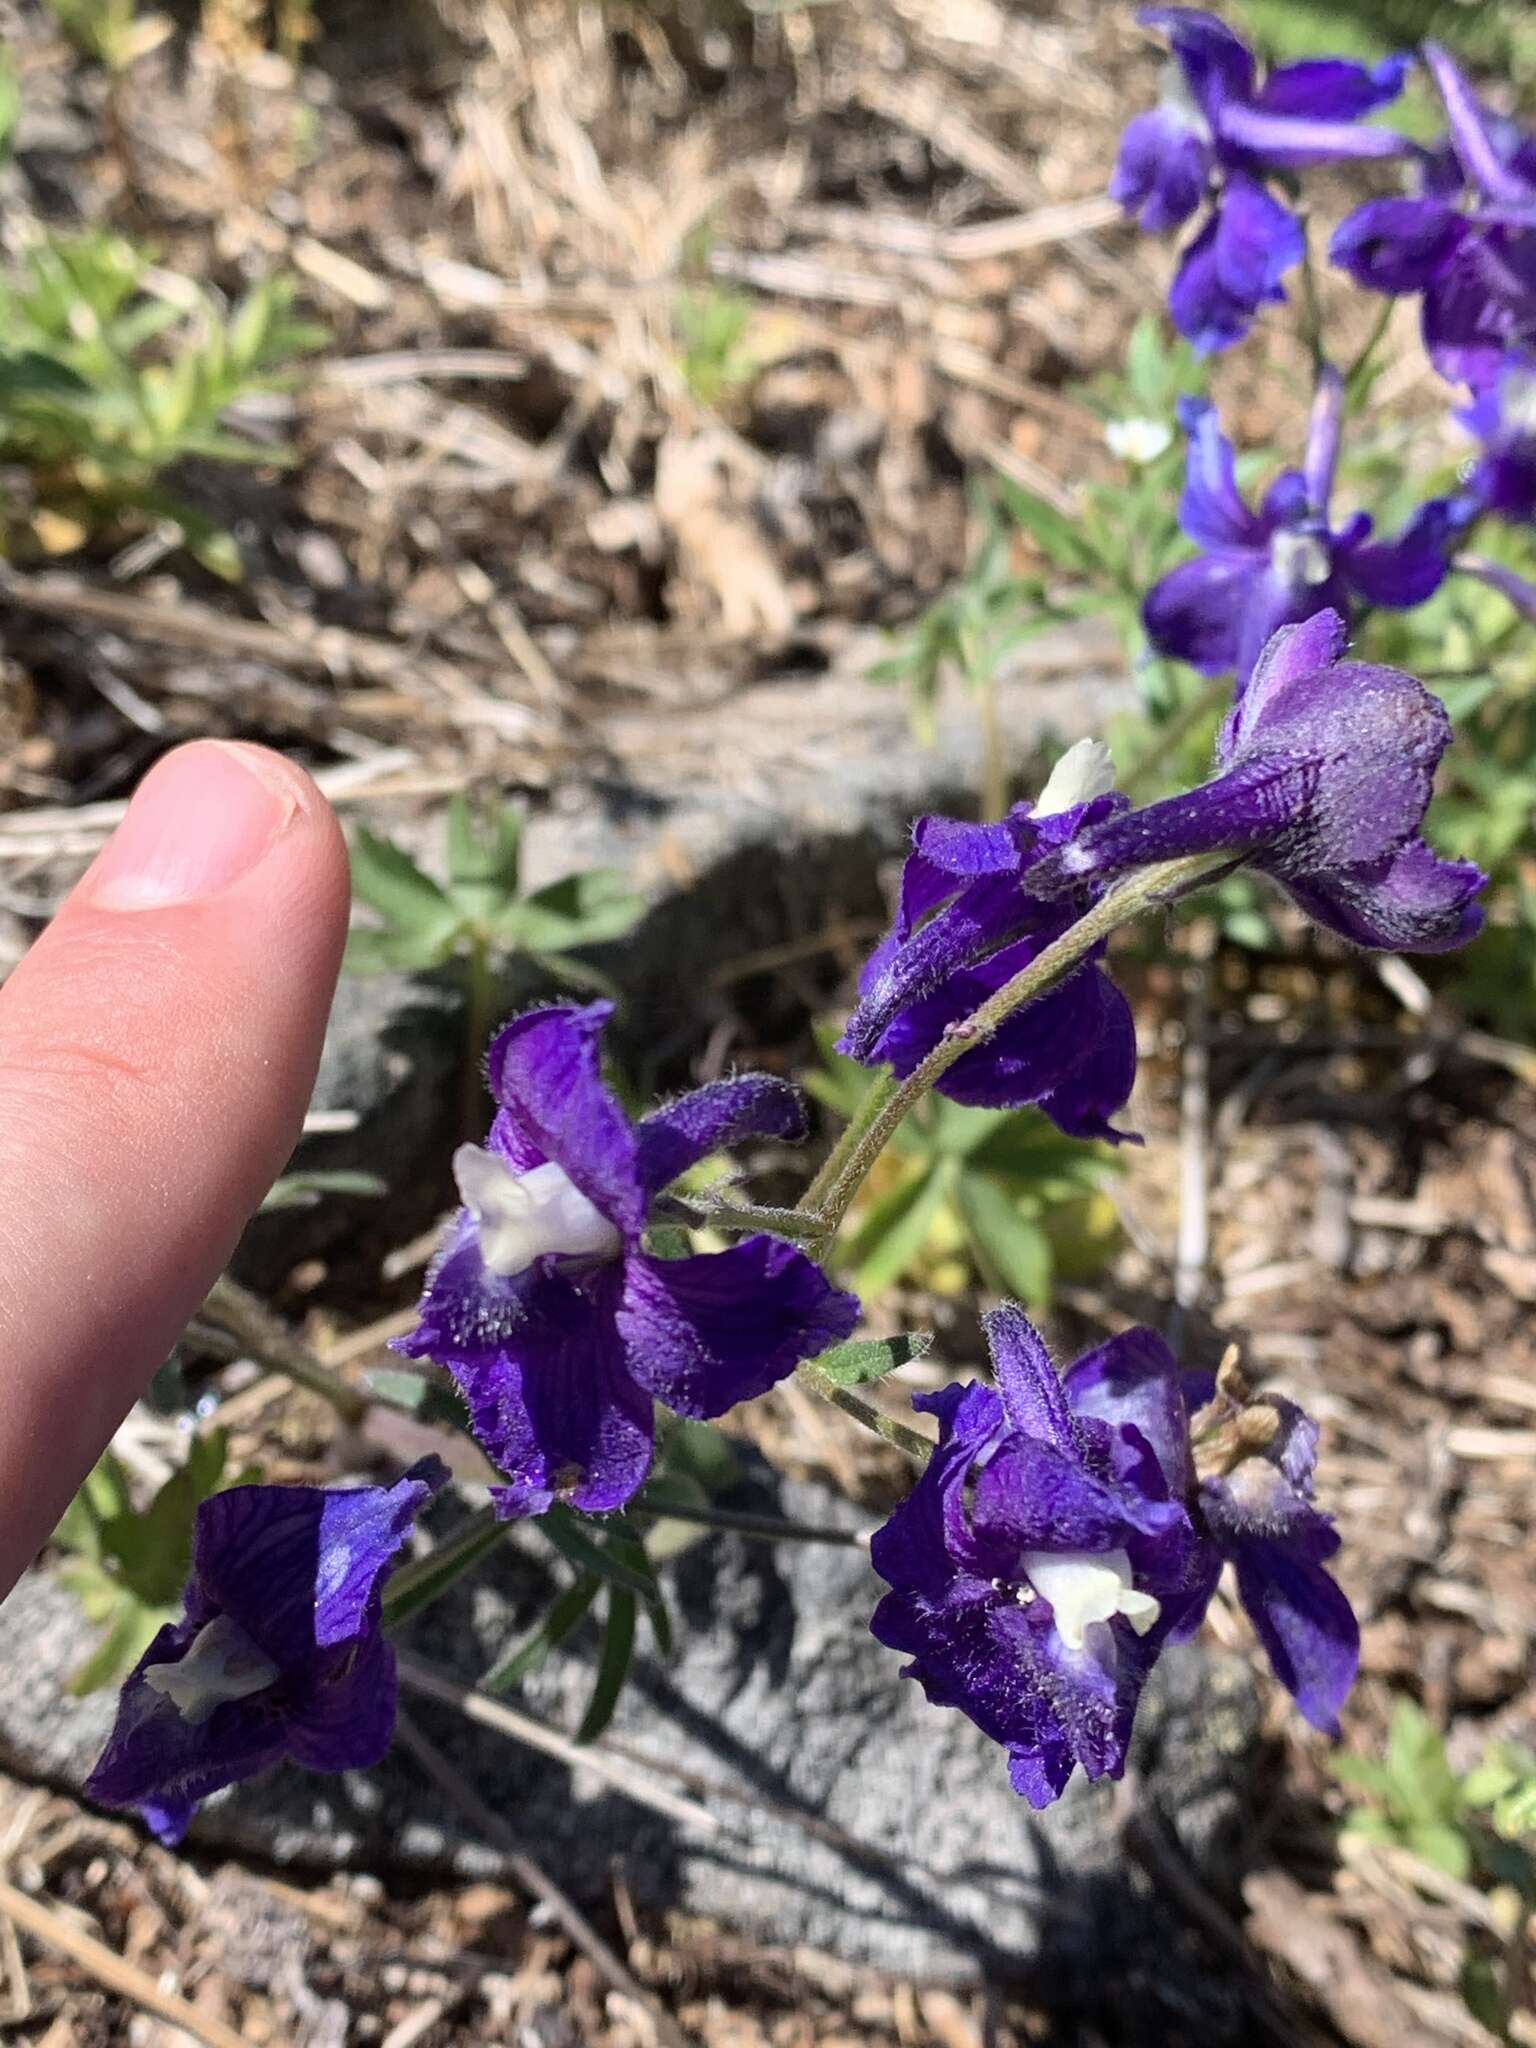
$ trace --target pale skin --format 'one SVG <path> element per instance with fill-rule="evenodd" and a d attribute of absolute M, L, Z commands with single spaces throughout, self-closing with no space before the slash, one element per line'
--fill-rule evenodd
<path fill-rule="evenodd" d="M 244 1225 L 293 1149 L 310 1096 L 345 936 L 350 888 L 345 844 L 331 809 L 304 771 L 261 747 L 202 741 L 175 750 L 146 775 L 124 820 L 33 948 L 0 989 L 0 1598 L 42 1547 L 62 1510 L 224 1266 Z"/>

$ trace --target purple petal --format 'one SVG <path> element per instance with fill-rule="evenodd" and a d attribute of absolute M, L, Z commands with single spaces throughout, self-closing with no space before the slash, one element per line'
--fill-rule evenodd
<path fill-rule="evenodd" d="M 1374 542 L 1341 551 L 1343 572 L 1350 585 L 1368 602 L 1395 608 L 1410 608 L 1423 602 L 1438 589 L 1447 572 L 1449 555 L 1464 525 L 1451 501 L 1436 498 L 1419 507 L 1396 540 Z"/>
<path fill-rule="evenodd" d="M 1487 879 L 1473 863 L 1443 860 L 1416 835 L 1391 854 L 1373 863 L 1314 877 L 1286 879 L 1286 887 L 1307 914 L 1360 947 L 1392 951 L 1438 952 L 1456 948 L 1475 937 L 1483 922 L 1483 911 L 1472 899 Z"/>
<path fill-rule="evenodd" d="M 756 1234 L 720 1252 L 666 1261 L 638 1253 L 627 1262 L 624 1293 L 617 1326 L 636 1381 L 678 1413 L 696 1418 L 714 1417 L 769 1390 L 803 1361 L 851 1335 L 860 1318 L 858 1299 L 832 1286 L 820 1268 L 800 1250 L 778 1238 Z"/>
<path fill-rule="evenodd" d="M 1116 1428 L 1131 1427 L 1139 1431 L 1153 1450 L 1170 1494 L 1184 1494 L 1192 1482 L 1188 1416 L 1182 1395 L 1178 1363 L 1160 1335 L 1140 1325 L 1118 1335 L 1080 1357 L 1064 1375 L 1065 1396 L 1074 1415 L 1096 1418 Z"/>
<path fill-rule="evenodd" d="M 572 1181 L 626 1236 L 635 1237 L 644 1225 L 646 1202 L 638 1174 L 636 1137 L 627 1117 L 601 1079 L 600 1048 L 602 1031 L 612 1014 L 612 1003 L 600 1002 L 583 1007 L 559 1005 L 528 1012 L 507 1024 L 493 1041 L 488 1056 L 488 1083 L 503 1109 L 508 1138 L 558 1164 Z"/>
<path fill-rule="evenodd" d="M 1166 103 L 1133 119 L 1124 132 L 1109 194 L 1132 214 L 1146 233 L 1161 233 L 1180 226 L 1193 214 L 1207 190 L 1213 155 L 1209 139 L 1191 125 L 1188 115 Z"/>
<path fill-rule="evenodd" d="M 1479 187 L 1488 198 L 1518 205 L 1531 201 L 1531 190 L 1509 169 L 1489 127 L 1488 118 L 1464 74 L 1443 47 L 1431 41 L 1424 44 L 1424 55 L 1445 103 L 1453 146 L 1470 182 Z"/>
<path fill-rule="evenodd" d="M 1107 878 L 1133 868 L 1197 853 L 1230 850 L 1235 857 L 1263 847 L 1305 816 L 1317 783 L 1316 764 L 1305 758 L 1270 757 L 1243 762 L 1195 790 L 1148 805 L 1106 825 L 1068 849 L 1059 857 L 1061 865 L 1036 874 L 1039 889 L 1068 889 L 1088 877 Z"/>
<path fill-rule="evenodd" d="M 1316 391 L 1310 414 L 1304 461 L 1304 476 L 1308 509 L 1321 518 L 1326 515 L 1332 492 L 1339 454 L 1344 402 L 1344 379 L 1333 365 L 1325 363 L 1319 371 Z"/>
<path fill-rule="evenodd" d="M 963 1485 L 979 1457 L 1003 1435 L 1006 1422 L 1001 1400 L 995 1389 L 973 1383 L 950 1385 L 931 1394 L 913 1396 L 914 1409 L 939 1416 L 939 1443 L 908 1495 L 871 1539 L 871 1562 L 882 1577 L 896 1589 L 917 1593 L 927 1602 L 943 1602 L 955 1580 L 956 1566 L 949 1554 L 951 1534 L 962 1539 L 968 1524 Z"/>
<path fill-rule="evenodd" d="M 1268 169 L 1298 168 L 1343 159 L 1374 159 L 1411 154 L 1415 147 L 1409 138 L 1387 129 L 1358 125 L 1349 121 L 1306 118 L 1267 111 L 1261 105 L 1230 102 L 1222 108 L 1217 120 L 1218 136 Z"/>
<path fill-rule="evenodd" d="M 1027 931 L 1035 921 L 1014 873 L 984 876 L 964 887 L 954 899 L 902 944 L 880 948 L 861 981 L 861 997 L 838 1044 L 839 1051 L 866 1063 L 888 1057 L 882 1040 L 903 1011 L 929 996 L 973 960 L 996 951 L 1022 927 Z"/>
<path fill-rule="evenodd" d="M 1248 593 L 1240 626 L 1237 665 L 1237 685 L 1239 692 L 1276 632 L 1286 625 L 1304 623 L 1319 613 L 1348 616 L 1348 591 L 1325 534 L 1278 534 L 1263 573 L 1255 578 Z"/>
<path fill-rule="evenodd" d="M 1273 69 L 1253 104 L 1266 113 L 1327 121 L 1351 121 L 1397 99 L 1413 58 L 1405 53 L 1388 56 L 1371 68 L 1341 59 L 1327 58 L 1305 60 Z"/>
<path fill-rule="evenodd" d="M 144 1680 L 145 1669 L 181 1660 L 195 1631 L 169 1626 L 160 1631 L 122 1687 L 114 1727 L 106 1748 L 83 1787 L 86 1796 L 108 1807 L 142 1807 L 155 1830 L 179 1838 L 199 1801 L 224 1787 L 253 1777 L 280 1761 L 285 1753 L 285 1726 L 264 1701 L 225 1701 L 200 1723 L 186 1720 L 167 1696 L 151 1688 Z"/>
<path fill-rule="evenodd" d="M 655 1195 L 713 1151 L 733 1146 L 750 1136 L 798 1141 L 806 1134 L 805 1112 L 798 1092 L 787 1083 L 771 1076 L 752 1074 L 703 1086 L 650 1113 L 636 1127 L 639 1179 L 647 1195 Z"/>
<path fill-rule="evenodd" d="M 1142 620 L 1152 645 L 1162 654 L 1188 662 L 1209 676 L 1236 668 L 1244 609 L 1250 591 L 1266 560 L 1262 552 L 1201 555 L 1174 568 L 1149 590 L 1142 609 Z"/>
<path fill-rule="evenodd" d="M 1306 1719 L 1324 1733 L 1337 1737 L 1339 1711 L 1353 1683 L 1359 1664 L 1359 1628 L 1347 1598 L 1321 1565 L 1296 1556 L 1278 1544 L 1259 1540 L 1242 1544 L 1235 1556 L 1239 1595 L 1278 1679 L 1292 1694 Z"/>
<path fill-rule="evenodd" d="M 1242 174 L 1233 174 L 1213 214 L 1184 255 L 1170 291 L 1169 305 L 1176 327 L 1204 354 L 1231 345 L 1246 334 L 1260 305 L 1284 298 L 1280 276 L 1302 257 L 1304 240 L 1298 220 L 1254 180 Z"/>
<path fill-rule="evenodd" d="M 1014 1789 L 1037 1811 L 1048 1808 L 1064 1791 L 1075 1767 L 1075 1761 L 1064 1733 L 1057 1724 L 1042 1727 L 1033 1749 L 1015 1745 L 1009 1750 L 1009 1776 Z"/>
<path fill-rule="evenodd" d="M 1292 685 L 1334 665 L 1344 650 L 1347 623 L 1336 610 L 1322 609 L 1305 620 L 1282 626 L 1266 643 L 1223 730 L 1218 756 L 1224 765 L 1231 761 L 1255 728 L 1271 713 L 1275 704 Z"/>
<path fill-rule="evenodd" d="M 1179 401 L 1178 416 L 1188 435 L 1185 485 L 1179 508 L 1179 521 L 1184 532 L 1202 548 L 1242 550 L 1262 546 L 1265 532 L 1241 496 L 1236 480 L 1233 445 L 1221 430 L 1215 406 L 1205 399 L 1185 398 Z"/>
<path fill-rule="evenodd" d="M 1254 58 L 1246 44 L 1219 18 L 1204 10 L 1174 6 L 1155 6 L 1142 9 L 1136 17 L 1140 25 L 1164 32 L 1198 102 L 1210 116 L 1229 99 L 1249 96 L 1254 80 Z"/>
<path fill-rule="evenodd" d="M 1528 274 L 1536 265 L 1536 235 L 1511 236 L 1502 229 L 1469 227 L 1446 263 L 1426 287 L 1422 307 L 1423 340 L 1438 372 L 1450 381 L 1464 381 L 1476 388 L 1497 377 L 1510 347 L 1536 340 L 1536 284 Z"/>
<path fill-rule="evenodd" d="M 380 1631 L 365 1640 L 343 1675 L 316 1691 L 310 1702 L 288 1723 L 287 1751 L 302 1767 L 323 1772 L 370 1769 L 381 1763 L 394 1740 L 398 1689 L 394 1650 Z"/>
<path fill-rule="evenodd" d="M 507 1517 L 542 1513 L 559 1497 L 588 1512 L 609 1512 L 631 1498 L 649 1471 L 653 1440 L 652 1396 L 635 1383 L 615 1321 L 622 1278 L 620 1268 L 611 1267 L 575 1280 L 557 1271 L 539 1272 L 526 1294 L 523 1319 L 482 1347 L 431 1351 L 451 1372 L 466 1398 L 475 1438 L 509 1483 L 492 1491 L 498 1511 Z"/>
<path fill-rule="evenodd" d="M 1330 260 L 1366 288 L 1394 296 L 1423 290 L 1437 277 L 1454 254 L 1465 232 L 1465 223 L 1452 207 L 1435 198 L 1389 197 L 1367 201 L 1349 214 L 1336 230 L 1329 245 Z"/>
<path fill-rule="evenodd" d="M 1071 1457 L 1078 1456 L 1078 1442 L 1062 1381 L 1039 1334 L 1019 1306 L 1007 1302 L 981 1317 L 1010 1428 L 1036 1438 Z"/>

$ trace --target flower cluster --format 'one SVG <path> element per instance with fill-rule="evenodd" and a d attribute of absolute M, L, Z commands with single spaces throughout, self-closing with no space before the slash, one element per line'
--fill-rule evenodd
<path fill-rule="evenodd" d="M 1408 60 L 1393 56 L 1372 69 L 1338 59 L 1312 60 L 1276 68 L 1260 85 L 1253 51 L 1214 15 L 1186 7 L 1153 7 L 1137 16 L 1144 25 L 1165 32 L 1173 49 L 1161 104 L 1130 122 L 1123 139 L 1110 191 L 1151 233 L 1177 229 L 1208 202 L 1209 212 L 1182 256 L 1170 295 L 1170 311 L 1179 330 L 1202 352 L 1223 348 L 1243 338 L 1263 304 L 1285 298 L 1281 279 L 1305 254 L 1302 223 L 1266 184 L 1267 178 L 1326 161 L 1402 155 L 1412 145 L 1384 128 L 1362 125 L 1362 117 L 1399 96 Z"/>
<path fill-rule="evenodd" d="M 105 1805 L 137 1807 L 161 1840 L 179 1841 L 200 1801 L 216 1790 L 254 1776 L 285 1757 L 322 1773 L 370 1767 L 381 1761 L 393 1740 L 396 1708 L 395 1658 L 382 1629 L 382 1588 L 421 1511 L 449 1478 L 445 1466 L 429 1457 L 391 1486 L 342 1490 L 289 1486 L 241 1486 L 216 1494 L 199 1507 L 183 1619 L 160 1629 L 124 1685 L 112 1736 L 84 1789 Z"/>
<path fill-rule="evenodd" d="M 589 1512 L 610 1512 L 632 1498 L 651 1467 L 657 1400 L 684 1417 L 710 1418 L 769 1390 L 796 1366 L 852 1333 L 859 1302 L 835 1288 L 807 1255 L 778 1237 L 752 1233 L 722 1252 L 668 1258 L 646 1244 L 653 1204 L 666 1188 L 710 1153 L 750 1136 L 801 1137 L 804 1117 L 796 1092 L 770 1076 L 747 1076 L 698 1089 L 632 1124 L 601 1077 L 600 1042 L 612 1005 L 536 1009 L 511 1021 L 491 1043 L 487 1077 L 499 1107 L 485 1148 L 463 1145 L 453 1161 L 463 1203 L 429 1275 L 417 1326 L 396 1348 L 448 1367 L 464 1393 L 477 1439 L 507 1483 L 492 1489 L 497 1511 L 507 1517 L 543 1513 L 558 1499 Z"/>
<path fill-rule="evenodd" d="M 1138 1698 L 1160 1651 L 1198 1629 L 1226 1561 L 1234 1564 L 1239 1595 L 1278 1675 L 1312 1724 L 1332 1734 L 1358 1663 L 1359 1632 L 1348 1602 L 1322 1566 L 1338 1547 L 1336 1531 L 1311 1503 L 1316 1427 L 1291 1403 L 1274 1398 L 1248 1403 L 1232 1383 L 1194 1387 L 1195 1413 L 1173 1356 L 1153 1331 L 1137 1327 L 1086 1354 L 1061 1377 L 1022 1310 L 1007 1304 L 985 1318 L 997 1387 L 955 1384 L 916 1402 L 939 1418 L 940 1444 L 910 1496 L 872 1540 L 872 1562 L 891 1588 L 872 1618 L 877 1638 L 913 1659 L 907 1669 L 935 1704 L 958 1707 L 1007 1749 L 1013 1786 L 1037 1808 L 1058 1798 L 1078 1764 L 1090 1780 L 1122 1775 Z"/>

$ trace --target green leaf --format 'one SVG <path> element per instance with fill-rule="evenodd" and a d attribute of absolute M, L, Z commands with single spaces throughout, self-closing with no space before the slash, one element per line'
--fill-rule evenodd
<path fill-rule="evenodd" d="M 445 965 L 456 952 L 459 934 L 457 925 L 444 929 L 407 932 L 397 928 L 377 929 L 357 927 L 348 933 L 344 958 L 345 971 L 364 976 L 380 972 L 421 973 Z"/>
<path fill-rule="evenodd" d="M 1427 1864 L 1454 1879 L 1464 1882 L 1471 1873 L 1472 1861 L 1470 1844 L 1462 1831 L 1447 1823 L 1429 1823 L 1411 1827 L 1406 1836 L 1407 1846 Z"/>
<path fill-rule="evenodd" d="M 509 1691 L 542 1666 L 550 1653 L 566 1640 L 584 1617 L 596 1598 L 602 1583 L 596 1575 L 584 1572 L 553 1603 L 542 1621 L 514 1652 L 493 1667 L 481 1682 L 482 1688 L 493 1692 Z"/>
<path fill-rule="evenodd" d="M 644 912 L 645 902 L 619 870 L 595 869 L 561 878 L 510 906 L 495 925 L 496 935 L 508 944 L 533 953 L 560 954 L 571 948 L 608 942 L 628 934 Z"/>
<path fill-rule="evenodd" d="M 844 1260 L 854 1268 L 858 1292 L 869 1295 L 877 1294 L 901 1278 L 922 1251 L 936 1217 L 951 1193 L 950 1175 L 933 1164 L 874 1203 L 845 1249 Z"/>
<path fill-rule="evenodd" d="M 1093 571 L 1100 566 L 1096 553 L 1069 519 L 1046 500 L 1006 476 L 998 476 L 997 484 L 1005 506 L 1017 524 L 1033 537 L 1046 556 L 1057 568 L 1080 574 Z"/>
<path fill-rule="evenodd" d="M 104 1637 L 66 1680 L 66 1690 L 77 1698 L 121 1681 L 142 1656 L 163 1626 L 175 1619 L 175 1609 L 145 1607 L 123 1589 L 118 1589 L 114 1612 Z"/>
<path fill-rule="evenodd" d="M 630 1555 L 616 1555 L 612 1549 L 595 1542 L 569 1508 L 557 1503 L 537 1520 L 536 1528 L 568 1562 L 579 1569 L 592 1572 L 617 1589 L 625 1590 L 648 1603 L 660 1598 L 660 1590 L 653 1571 L 642 1550 L 643 1566 Z"/>
<path fill-rule="evenodd" d="M 463 792 L 453 796 L 448 811 L 447 842 L 450 892 L 470 899 L 475 916 L 489 920 L 518 894 L 524 813 L 512 803 L 477 812 Z"/>
<path fill-rule="evenodd" d="M 441 937 L 457 930 L 460 916 L 443 890 L 395 843 L 360 826 L 354 832 L 351 849 L 353 894 L 380 914 L 389 926 L 424 939 L 430 934 Z"/>
<path fill-rule="evenodd" d="M 306 1171 L 280 1176 L 263 1199 L 259 1214 L 316 1207 L 325 1195 L 344 1195 L 365 1198 L 379 1198 L 388 1193 L 387 1184 L 376 1175 L 358 1171 L 335 1169 Z"/>
<path fill-rule="evenodd" d="M 957 1190 L 957 1203 L 979 1265 L 997 1291 L 1016 1296 L 1030 1307 L 1043 1307 L 1049 1302 L 1052 1266 L 1049 1240 L 1034 1222 L 1021 1215 L 1015 1200 L 1006 1187 L 991 1175 L 968 1172 L 961 1176 Z"/>
<path fill-rule="evenodd" d="M 444 1540 L 426 1557 L 403 1566 L 386 1585 L 383 1602 L 386 1625 L 393 1631 L 429 1606 L 506 1538 L 513 1524 L 474 1518 Z"/>
<path fill-rule="evenodd" d="M 225 1469 L 228 1442 L 222 1430 L 213 1430 L 190 1440 L 184 1465 L 167 1480 L 142 1514 L 129 1509 L 108 1519 L 102 1530 L 103 1549 L 116 1562 L 124 1586 L 145 1606 L 174 1609 L 190 1574 L 195 1517 L 202 1501 L 219 1488 Z"/>
<path fill-rule="evenodd" d="M 380 1367 L 367 1370 L 364 1376 L 368 1388 L 378 1399 L 415 1416 L 425 1423 L 449 1427 L 461 1432 L 467 1431 L 469 1423 L 468 1413 L 462 1397 L 446 1372 L 415 1372 L 398 1368 Z"/>
<path fill-rule="evenodd" d="M 933 1342 L 931 1333 L 915 1332 L 888 1339 L 871 1339 L 847 1341 L 819 1355 L 814 1362 L 816 1370 L 839 1386 L 852 1388 L 874 1382 L 928 1352 Z"/>
<path fill-rule="evenodd" d="M 607 1624 L 602 1655 L 593 1692 L 575 1739 L 582 1744 L 595 1740 L 609 1725 L 628 1674 L 634 1653 L 636 1626 L 636 1601 L 634 1595 L 618 1585 L 610 1585 L 607 1599 Z"/>
<path fill-rule="evenodd" d="M 1501 1835 L 1511 1838 L 1536 1833 L 1536 1778 L 1531 1778 L 1518 1785 L 1498 1799 L 1493 1808 L 1494 1826 Z"/>
<path fill-rule="evenodd" d="M 583 994 L 617 999 L 619 991 L 613 979 L 589 963 L 570 956 L 528 949 L 525 956 L 539 971 L 556 982 Z"/>

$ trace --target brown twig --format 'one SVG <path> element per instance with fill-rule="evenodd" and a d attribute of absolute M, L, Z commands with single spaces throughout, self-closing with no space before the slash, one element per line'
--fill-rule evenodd
<path fill-rule="evenodd" d="M 0 1878 L 0 1911 L 22 1931 L 67 1957 L 107 1988 L 188 2033 L 211 2048 L 247 2048 L 241 2036 L 173 1992 L 164 1990 L 147 1972 L 111 1951 L 104 1943 L 73 1924 L 58 1911 Z"/>
<path fill-rule="evenodd" d="M 584 1953 L 617 1992 L 629 2000 L 649 2019 L 656 2039 L 667 2048 L 696 2048 L 564 1891 L 521 1849 L 511 1828 L 483 1799 L 403 1711 L 397 1721 L 397 1737 L 434 1783 L 505 1857 L 510 1874 L 525 1890 L 544 1904 L 578 1949 Z"/>

